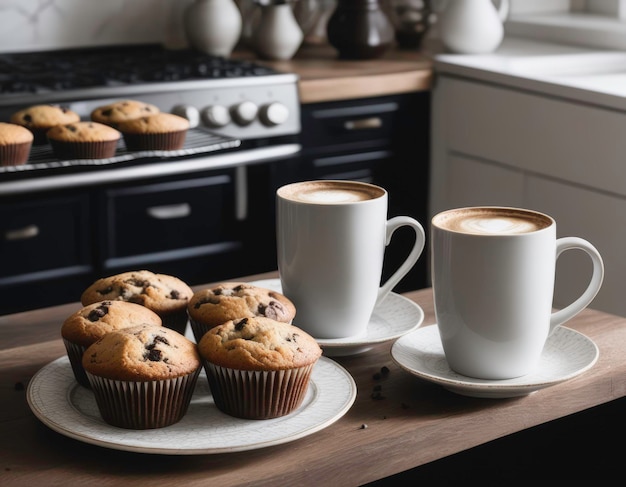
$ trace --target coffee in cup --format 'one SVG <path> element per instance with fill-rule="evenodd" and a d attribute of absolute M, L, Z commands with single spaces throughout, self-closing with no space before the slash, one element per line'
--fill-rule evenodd
<path fill-rule="evenodd" d="M 282 291 L 296 306 L 295 324 L 317 338 L 329 339 L 361 336 L 365 334 L 374 308 L 411 269 L 416 263 L 424 248 L 425 236 L 422 226 L 413 217 L 397 216 L 388 220 L 388 196 L 386 190 L 376 185 L 354 181 L 320 180 L 299 182 L 281 187 L 277 191 L 277 258 Z M 381 285 L 381 280 L 385 249 L 397 229 L 404 226 L 412 227 L 417 238 L 407 257 L 391 277 Z"/>
<path fill-rule="evenodd" d="M 556 222 L 550 216 L 531 210 L 501 207 L 473 207 L 448 210 L 438 214 L 431 221 L 432 239 L 431 256 L 432 278 L 437 323 L 446 359 L 451 369 L 462 375 L 483 379 L 509 379 L 531 373 L 538 363 L 546 340 L 555 328 L 563 324 L 588 306 L 601 287 L 604 270 L 602 259 L 596 248 L 586 240 L 575 237 L 556 238 Z M 589 285 L 580 297 L 564 309 L 552 312 L 557 257 L 563 252 L 572 249 L 582 250 L 592 259 L 593 271 Z"/>

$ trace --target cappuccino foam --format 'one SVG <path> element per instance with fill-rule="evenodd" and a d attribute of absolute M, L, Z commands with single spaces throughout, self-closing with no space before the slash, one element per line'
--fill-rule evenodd
<path fill-rule="evenodd" d="M 351 203 L 370 200 L 378 198 L 385 194 L 383 189 L 369 184 L 349 181 L 316 181 L 314 182 L 304 182 L 291 184 L 283 187 L 278 190 L 279 196 L 288 199 L 304 203 L 323 204 L 338 204 Z"/>
<path fill-rule="evenodd" d="M 433 220 L 434 225 L 447 230 L 456 232 L 480 235 L 514 235 L 534 232 L 549 227 L 553 221 L 545 215 L 529 211 L 505 208 L 463 208 L 465 209 L 451 210 L 437 215 Z"/>

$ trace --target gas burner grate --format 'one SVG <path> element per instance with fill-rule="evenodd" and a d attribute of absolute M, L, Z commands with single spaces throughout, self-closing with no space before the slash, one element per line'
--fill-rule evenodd
<path fill-rule="evenodd" d="M 191 49 L 171 51 L 155 45 L 147 46 L 132 46 L 0 54 L 0 94 L 15 94 L 42 93 L 84 88 L 163 82 L 215 79 L 227 79 L 280 74 L 270 68 L 258 65 L 250 61 L 213 56 Z"/>

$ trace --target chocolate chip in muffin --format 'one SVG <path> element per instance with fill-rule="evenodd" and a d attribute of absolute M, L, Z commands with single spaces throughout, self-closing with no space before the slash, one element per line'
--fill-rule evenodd
<path fill-rule="evenodd" d="M 101 305 L 91 311 L 88 316 L 89 321 L 94 322 L 98 321 L 108 313 L 109 309 L 110 302 L 103 302 Z"/>
<path fill-rule="evenodd" d="M 278 319 L 286 314 L 285 309 L 281 302 L 275 301 L 271 301 L 266 305 L 260 303 L 258 307 L 259 314 L 273 319 Z"/>
<path fill-rule="evenodd" d="M 160 343 L 162 343 L 169 346 L 169 342 L 164 336 L 157 335 L 153 338 L 153 342 L 149 343 L 145 345 L 146 351 L 143 357 L 147 360 L 155 362 L 162 361 L 168 361 L 163 359 L 163 352 L 155 347 Z"/>
<path fill-rule="evenodd" d="M 247 324 L 248 320 L 247 318 L 244 318 L 235 323 L 235 330 L 238 331 L 242 331 L 246 324 Z"/>

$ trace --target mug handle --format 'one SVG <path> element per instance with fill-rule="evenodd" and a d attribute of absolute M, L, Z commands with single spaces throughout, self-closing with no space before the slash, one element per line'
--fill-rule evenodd
<path fill-rule="evenodd" d="M 425 246 L 425 233 L 421 224 L 413 218 L 406 216 L 397 216 L 390 219 L 386 222 L 386 237 L 385 246 L 389 245 L 391 241 L 393 233 L 399 228 L 405 226 L 409 226 L 414 229 L 416 237 L 413 247 L 406 259 L 378 290 L 377 306 L 391 291 L 406 274 L 411 270 L 418 260 Z"/>
<path fill-rule="evenodd" d="M 582 238 L 574 237 L 565 237 L 557 240 L 556 245 L 556 256 L 558 260 L 559 255 L 567 250 L 577 249 L 582 250 L 589 255 L 593 264 L 593 270 L 589 285 L 581 296 L 568 306 L 556 312 L 552 313 L 550 323 L 550 334 L 560 325 L 572 318 L 589 305 L 600 289 L 604 275 L 604 267 L 602 258 L 596 248 L 590 243 Z"/>

